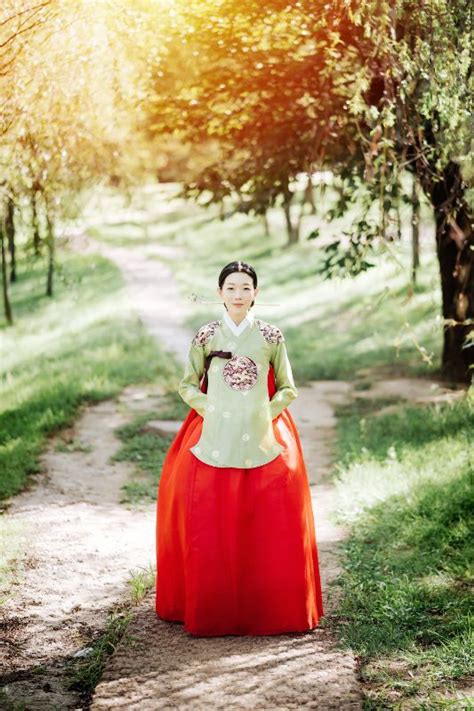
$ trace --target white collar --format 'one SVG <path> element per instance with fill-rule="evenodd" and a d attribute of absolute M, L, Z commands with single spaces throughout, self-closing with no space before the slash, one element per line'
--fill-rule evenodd
<path fill-rule="evenodd" d="M 246 316 L 239 325 L 236 325 L 229 315 L 226 310 L 223 317 L 225 322 L 230 329 L 234 335 L 239 336 L 247 327 L 253 323 L 254 319 L 253 312 L 249 311 Z"/>

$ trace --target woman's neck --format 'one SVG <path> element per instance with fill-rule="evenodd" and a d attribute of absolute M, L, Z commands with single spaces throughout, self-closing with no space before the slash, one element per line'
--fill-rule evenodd
<path fill-rule="evenodd" d="M 228 314 L 230 318 L 235 324 L 237 327 L 246 318 L 247 314 L 242 314 L 232 315 L 232 314 L 228 312 Z"/>

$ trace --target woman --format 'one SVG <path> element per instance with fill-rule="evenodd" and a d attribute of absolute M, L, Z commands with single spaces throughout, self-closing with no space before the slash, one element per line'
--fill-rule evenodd
<path fill-rule="evenodd" d="M 158 490 L 157 513 L 157 584 L 156 611 L 160 619 L 183 622 L 185 630 L 195 636 L 264 635 L 310 630 L 316 626 L 323 612 L 317 548 L 308 479 L 297 429 L 286 406 L 297 396 L 282 330 L 254 317 L 251 309 L 259 292 L 255 270 L 245 262 L 231 262 L 219 274 L 217 292 L 225 307 L 223 318 L 202 326 L 192 340 L 185 372 L 178 389 L 182 399 L 192 408 L 166 454 Z"/>

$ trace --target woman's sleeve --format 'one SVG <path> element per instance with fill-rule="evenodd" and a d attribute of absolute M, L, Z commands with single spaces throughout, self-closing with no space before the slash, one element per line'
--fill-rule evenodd
<path fill-rule="evenodd" d="M 270 402 L 270 410 L 272 421 L 299 395 L 294 382 L 291 366 L 288 358 L 285 341 L 282 338 L 275 346 L 271 362 L 274 368 L 276 385 L 276 391 Z"/>
<path fill-rule="evenodd" d="M 207 395 L 200 390 L 200 383 L 204 370 L 205 354 L 203 345 L 198 345 L 192 344 L 190 348 L 184 374 L 179 384 L 178 393 L 185 402 L 200 415 L 204 416 Z"/>

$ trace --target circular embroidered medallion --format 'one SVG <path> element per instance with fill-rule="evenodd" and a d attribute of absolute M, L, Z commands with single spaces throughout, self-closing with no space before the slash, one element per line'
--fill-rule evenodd
<path fill-rule="evenodd" d="M 233 356 L 226 364 L 223 369 L 223 376 L 225 381 L 232 389 L 240 391 L 247 391 L 254 387 L 258 378 L 258 372 L 256 363 L 251 359 L 245 356 Z"/>

